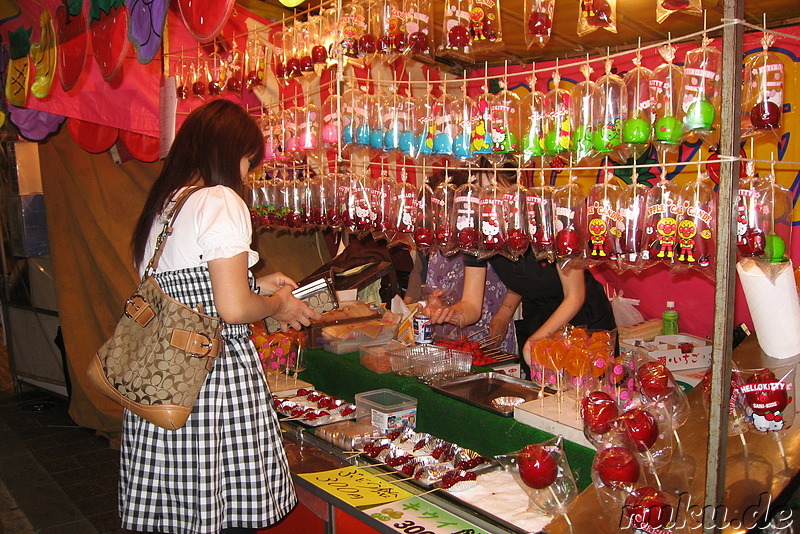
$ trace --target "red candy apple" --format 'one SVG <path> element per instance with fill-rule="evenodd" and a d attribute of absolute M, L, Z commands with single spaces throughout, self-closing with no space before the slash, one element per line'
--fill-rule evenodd
<path fill-rule="evenodd" d="M 753 126 L 759 130 L 773 129 L 778 128 L 780 124 L 781 110 L 779 106 L 773 102 L 767 101 L 763 101 L 754 105 L 750 112 L 750 119 Z"/>
<path fill-rule="evenodd" d="M 375 36 L 371 34 L 364 34 L 359 38 L 358 43 L 358 49 L 361 54 L 368 54 L 375 53 L 377 49 L 377 40 Z"/>
<path fill-rule="evenodd" d="M 448 31 L 448 43 L 451 48 L 462 48 L 468 45 L 471 37 L 469 29 L 462 25 L 455 25 Z"/>
<path fill-rule="evenodd" d="M 640 467 L 635 455 L 628 449 L 624 447 L 609 447 L 598 451 L 593 467 L 603 484 L 616 489 L 626 485 L 635 483 L 639 479 L 640 473 Z"/>
<path fill-rule="evenodd" d="M 528 18 L 528 25 L 527 27 L 529 35 L 538 36 L 548 36 L 552 26 L 552 22 L 547 13 L 541 12 L 532 12 Z"/>
<path fill-rule="evenodd" d="M 620 417 L 624 431 L 640 452 L 648 451 L 655 443 L 658 438 L 659 429 L 657 420 L 650 412 L 642 408 L 637 408 L 626 412 Z"/>
<path fill-rule="evenodd" d="M 661 362 L 652 361 L 642 364 L 637 371 L 637 378 L 640 390 L 649 398 L 654 399 L 661 399 L 669 395 L 674 389 L 674 383 L 671 371 Z"/>
<path fill-rule="evenodd" d="M 760 228 L 749 227 L 741 237 L 737 246 L 740 253 L 745 256 L 762 256 L 765 251 L 766 235 Z"/>
<path fill-rule="evenodd" d="M 540 445 L 535 444 L 525 446 L 519 453 L 517 463 L 520 477 L 526 485 L 536 489 L 542 489 L 548 487 L 556 480 L 558 473 L 558 466 L 556 460 L 550 452 Z"/>
<path fill-rule="evenodd" d="M 689 6 L 689 0 L 664 0 L 661 2 L 661 6 L 666 9 L 674 11 L 684 9 Z"/>
<path fill-rule="evenodd" d="M 527 248 L 530 242 L 528 235 L 521 229 L 517 228 L 509 231 L 507 241 L 509 250 L 514 253 L 523 253 Z"/>
<path fill-rule="evenodd" d="M 556 253 L 560 256 L 572 255 L 580 251 L 580 240 L 577 232 L 574 228 L 566 227 L 559 231 L 555 237 Z"/>
<path fill-rule="evenodd" d="M 430 229 L 424 228 L 417 228 L 414 232 L 414 236 L 415 242 L 418 247 L 431 247 L 433 244 L 433 233 Z"/>
<path fill-rule="evenodd" d="M 581 416 L 589 431 L 594 434 L 605 434 L 611 427 L 611 421 L 618 416 L 618 408 L 612 397 L 606 393 L 601 391 L 594 391 L 585 396 L 581 402 Z"/>
<path fill-rule="evenodd" d="M 476 228 L 464 228 L 458 232 L 457 240 L 459 247 L 464 248 L 472 248 L 477 247 L 479 240 L 479 234 Z"/>
<path fill-rule="evenodd" d="M 631 492 L 626 499 L 624 508 L 625 512 L 631 519 L 631 526 L 635 528 L 649 527 L 654 529 L 663 528 L 668 524 L 671 518 L 673 510 L 672 506 L 668 504 L 666 495 L 660 491 L 650 486 L 643 486 Z"/>
<path fill-rule="evenodd" d="M 328 57 L 328 53 L 326 48 L 322 45 L 315 45 L 311 51 L 311 57 L 314 64 L 321 64 L 326 62 Z"/>
<path fill-rule="evenodd" d="M 742 389 L 745 393 L 745 397 L 748 404 L 756 414 L 765 415 L 770 412 L 783 411 L 791 400 L 787 394 L 786 384 L 779 381 L 771 370 L 767 369 L 762 369 L 748 379 Z"/>
<path fill-rule="evenodd" d="M 408 44 L 410 48 L 412 53 L 417 54 L 429 53 L 428 35 L 421 31 L 419 31 L 411 34 L 408 39 Z"/>

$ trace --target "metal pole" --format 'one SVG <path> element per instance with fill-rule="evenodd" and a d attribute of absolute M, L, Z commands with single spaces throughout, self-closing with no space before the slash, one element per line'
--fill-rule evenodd
<path fill-rule="evenodd" d="M 723 156 L 738 157 L 740 149 L 740 119 L 743 48 L 743 25 L 727 25 L 723 30 L 722 55 L 720 154 L 722 158 L 720 169 L 717 233 L 717 259 L 715 275 L 715 306 L 711 396 L 708 431 L 708 454 L 706 464 L 705 497 L 705 511 L 716 510 L 724 501 L 728 419 L 730 388 L 735 277 L 736 211 L 740 162 L 729 160 Z M 724 19 L 731 20 L 743 20 L 744 0 L 723 0 Z M 716 532 L 721 525 L 724 514 L 706 513 L 703 519 L 704 532 Z"/>

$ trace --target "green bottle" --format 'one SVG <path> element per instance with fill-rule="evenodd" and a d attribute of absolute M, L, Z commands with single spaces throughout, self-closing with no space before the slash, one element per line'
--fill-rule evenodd
<path fill-rule="evenodd" d="M 678 320 L 679 314 L 677 310 L 675 310 L 675 305 L 674 301 L 667 301 L 667 307 L 662 314 L 662 334 L 667 335 L 678 334 L 679 330 Z"/>

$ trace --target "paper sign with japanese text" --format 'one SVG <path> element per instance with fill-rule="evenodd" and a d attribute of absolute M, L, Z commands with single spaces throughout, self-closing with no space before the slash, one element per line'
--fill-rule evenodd
<path fill-rule="evenodd" d="M 301 474 L 299 476 L 338 498 L 351 505 L 359 508 L 383 505 L 412 496 L 411 493 L 387 481 L 383 480 L 360 468 L 352 467 L 347 467 L 321 472 Z"/>
<path fill-rule="evenodd" d="M 395 502 L 388 506 L 381 505 L 363 511 L 398 532 L 406 534 L 489 534 L 486 530 L 455 516 L 443 509 L 418 497 L 414 496 L 404 500 Z"/>

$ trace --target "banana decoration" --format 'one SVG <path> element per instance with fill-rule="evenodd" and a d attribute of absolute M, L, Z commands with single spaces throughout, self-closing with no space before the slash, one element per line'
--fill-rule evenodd
<path fill-rule="evenodd" d="M 45 9 L 42 12 L 40 17 L 41 35 L 40 40 L 31 44 L 29 56 L 34 68 L 35 76 L 30 90 L 33 95 L 38 98 L 43 98 L 47 96 L 49 92 L 54 79 L 57 62 L 57 40 L 53 21 L 49 11 Z"/>
<path fill-rule="evenodd" d="M 10 50 L 10 57 L 5 90 L 8 101 L 13 105 L 19 107 L 24 107 L 27 97 L 29 77 L 30 75 L 30 63 L 28 55 L 30 48 L 30 37 L 32 32 L 32 28 L 21 27 L 16 30 L 9 32 Z"/>

